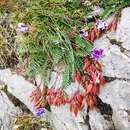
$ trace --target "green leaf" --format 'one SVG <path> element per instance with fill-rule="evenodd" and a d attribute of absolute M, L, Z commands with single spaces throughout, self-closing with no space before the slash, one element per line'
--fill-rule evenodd
<path fill-rule="evenodd" d="M 67 87 L 70 83 L 70 70 L 69 66 L 65 66 L 65 69 L 63 73 L 63 78 L 62 87 Z"/>
<path fill-rule="evenodd" d="M 43 75 L 44 81 L 44 85 L 48 86 L 50 79 L 50 75 L 52 70 L 50 69 L 53 69 L 48 67 L 49 65 L 48 64 L 48 60 L 46 59 L 42 67 L 41 66 L 41 71 L 39 72 Z"/>
<path fill-rule="evenodd" d="M 68 54 L 68 60 L 67 58 L 68 62 L 69 67 L 70 65 L 71 72 L 74 72 L 75 70 L 75 60 L 73 51 L 71 50 Z"/>
<path fill-rule="evenodd" d="M 77 35 L 76 40 L 76 44 L 80 46 L 82 48 L 80 49 L 84 49 L 81 51 L 85 50 L 87 54 L 91 54 L 90 53 L 92 49 L 92 45 L 88 42 L 82 38 L 81 39 L 80 35 Z"/>
<path fill-rule="evenodd" d="M 82 73 L 83 69 L 82 70 L 83 67 L 83 61 L 82 57 L 78 56 L 76 56 L 75 61 L 76 71 L 77 69 L 80 70 Z"/>
<path fill-rule="evenodd" d="M 53 64 L 55 65 L 59 63 L 62 59 L 62 50 L 58 48 L 54 48 L 52 51 L 52 56 L 54 61 Z"/>
<path fill-rule="evenodd" d="M 44 85 L 48 86 L 50 77 L 50 71 L 51 70 L 47 69 L 45 70 L 44 71 Z"/>

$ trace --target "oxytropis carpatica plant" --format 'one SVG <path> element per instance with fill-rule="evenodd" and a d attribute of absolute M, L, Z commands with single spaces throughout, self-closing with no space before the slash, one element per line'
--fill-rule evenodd
<path fill-rule="evenodd" d="M 38 1 L 33 0 L 31 1 L 17 1 L 17 5 L 19 9 L 16 15 L 16 19 L 18 20 L 18 26 L 17 30 L 22 36 L 22 40 L 19 46 L 19 56 L 21 63 L 23 62 L 24 69 L 28 76 L 33 77 L 39 74 L 43 74 L 44 80 L 43 89 L 36 87 L 32 92 L 30 97 L 32 102 L 34 102 L 37 112 L 39 116 L 44 113 L 44 108 L 47 104 L 57 106 L 68 104 L 70 104 L 70 111 L 74 112 L 75 116 L 87 103 L 89 109 L 93 109 L 96 104 L 96 97 L 99 93 L 100 89 L 105 83 L 105 79 L 102 73 L 102 64 L 100 63 L 100 59 L 104 54 L 104 49 L 93 48 L 93 44 L 94 40 L 100 37 L 107 31 L 115 31 L 117 26 L 118 16 L 117 14 L 113 15 L 110 21 L 108 22 L 105 20 L 99 20 L 95 17 L 95 23 L 93 23 L 90 29 L 85 22 L 86 15 L 91 12 L 91 6 L 87 8 L 82 7 L 79 0 L 68 1 L 60 0 L 36 0 Z M 64 71 L 62 72 L 63 78 L 62 85 L 59 89 L 57 85 L 56 87 L 57 78 L 51 88 L 48 88 L 49 83 L 51 74 L 59 64 L 62 64 Z M 83 91 L 77 90 L 70 98 L 67 94 L 65 90 L 72 80 L 80 85 L 78 86 L 83 88 Z M 60 69 L 57 73 L 58 76 Z"/>

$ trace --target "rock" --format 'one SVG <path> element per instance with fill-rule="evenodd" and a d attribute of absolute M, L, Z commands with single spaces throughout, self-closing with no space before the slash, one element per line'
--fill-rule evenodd
<path fill-rule="evenodd" d="M 21 76 L 16 74 L 11 73 L 10 69 L 3 69 L 5 70 L 0 70 L 0 81 L 1 81 L 8 86 L 8 89 L 9 93 L 10 93 L 17 98 L 23 103 L 24 103 L 29 110 L 35 115 L 36 112 L 35 111 L 34 104 L 30 102 L 32 101 L 29 100 L 29 98 L 34 87 L 34 85 Z M 47 109 L 46 112 L 44 115 L 45 119 L 46 117 L 46 116 L 48 113 Z"/>
<path fill-rule="evenodd" d="M 55 130 L 59 130 L 57 129 L 61 130 L 65 130 L 69 129 L 69 130 L 73 129 L 78 130 L 78 129 L 75 122 L 74 118 L 70 112 L 68 112 L 68 106 L 54 107 L 52 105 L 51 109 L 52 111 L 51 116 L 52 118 L 50 119 L 53 119 L 53 125 L 55 126 Z"/>
<path fill-rule="evenodd" d="M 108 104 L 110 104 L 113 110 L 113 119 L 115 126 L 117 129 L 118 130 L 130 130 L 130 124 L 129 120 L 130 112 L 130 100 L 129 102 L 130 96 L 130 82 L 124 81 L 116 80 L 112 82 L 105 85 L 105 86 L 102 90 L 100 94 L 100 99 L 101 97 L 102 101 Z"/>
<path fill-rule="evenodd" d="M 124 10 L 123 8 L 121 19 L 119 23 L 118 22 L 118 27 L 116 32 L 114 33 L 110 33 L 105 35 L 99 39 L 96 40 L 94 44 L 96 48 L 103 48 L 105 50 L 105 54 L 103 58 L 102 57 L 102 62 L 104 66 L 104 74 L 105 76 L 114 77 L 129 79 L 130 79 L 130 44 L 129 45 L 130 41 L 129 39 L 130 35 L 130 27 L 128 26 L 130 23 L 130 18 L 128 16 L 130 8 L 125 8 Z M 112 42 L 113 41 L 115 42 Z"/>
<path fill-rule="evenodd" d="M 46 128 L 42 128 L 41 130 L 48 130 Z"/>
<path fill-rule="evenodd" d="M 46 112 L 46 115 L 43 117 L 50 122 L 54 128 L 54 130 L 73 130 L 71 129 L 78 130 L 89 130 L 90 125 L 88 119 L 86 119 L 87 111 L 85 108 L 87 108 L 87 105 L 83 110 L 83 111 L 79 113 L 77 117 L 75 117 L 73 113 L 70 113 L 69 109 L 69 105 L 65 105 L 65 106 L 56 107 L 52 106 L 51 109 L 51 113 Z M 1 70 L 0 73 L 0 79 L 8 85 L 8 91 L 10 92 L 26 105 L 34 114 L 35 112 L 33 106 L 28 99 L 28 98 L 33 87 L 33 84 L 32 84 L 27 81 L 22 77 L 15 74 L 13 74 L 8 70 Z M 66 92 L 71 96 L 78 88 L 77 84 L 73 83 L 71 83 L 71 85 L 67 87 Z M 96 123 L 98 123 L 92 120 L 95 118 L 96 112 L 95 114 L 91 114 L 91 122 L 92 126 L 96 126 Z M 53 72 L 52 75 L 52 79 L 50 83 L 50 87 L 54 82 L 56 77 L 56 73 Z M 108 126 L 112 124 L 109 123 L 109 121 L 107 125 L 104 123 L 101 128 L 106 128 L 103 130 L 107 130 Z M 97 115 L 97 119 L 98 121 L 99 114 L 101 119 L 105 119 L 104 118 L 99 112 Z M 37 83 L 39 86 L 40 82 L 40 78 L 38 75 L 37 79 Z M 59 77 L 58 84 L 59 86 L 61 83 L 62 78 L 60 77 Z M 92 130 L 94 130 L 94 127 L 92 127 Z M 73 91 L 70 90 L 74 89 L 73 90 Z M 105 120 L 104 122 L 106 122 Z"/>
<path fill-rule="evenodd" d="M 114 77 L 123 78 L 130 79 L 130 58 L 125 55 L 125 54 L 121 52 L 120 47 L 116 45 L 112 45 L 110 42 L 110 39 L 107 37 L 110 37 L 109 33 L 108 35 L 105 35 L 101 38 L 97 40 L 96 40 L 94 44 L 96 48 L 103 48 L 104 50 L 104 54 L 105 52 L 103 59 L 102 57 L 101 61 L 103 64 L 103 71 L 105 76 Z"/>
<path fill-rule="evenodd" d="M 78 117 L 75 117 L 73 113 L 70 113 L 69 108 L 69 107 L 67 104 L 66 106 L 56 107 L 52 106 L 51 109 L 52 111 L 50 115 L 49 116 L 48 121 L 50 121 L 52 125 L 53 127 L 54 125 L 54 130 L 90 130 L 91 127 L 91 130 L 114 130 L 113 120 L 112 122 L 112 120 L 108 120 L 104 118 L 104 117 L 99 111 L 93 110 L 88 113 L 88 118 L 87 115 L 85 108 L 76 116 Z"/>
<path fill-rule="evenodd" d="M 51 121 L 51 124 L 55 127 L 54 130 L 73 130 L 71 129 L 78 130 L 89 130 L 91 127 L 91 130 L 114 130 L 114 127 L 112 121 L 110 121 L 106 120 L 100 112 L 95 111 L 91 111 L 91 112 L 87 114 L 87 105 L 80 113 L 78 113 L 77 117 L 72 113 L 69 110 L 69 105 L 64 105 L 66 106 L 54 107 L 56 106 L 51 106 L 51 111 L 50 115 L 48 119 L 48 121 Z M 75 83 L 70 83 L 72 84 L 68 86 L 66 90 L 66 93 L 70 96 L 72 96 L 73 93 L 78 90 L 78 85 Z M 87 115 L 90 119 L 90 121 L 87 117 Z M 96 127 L 97 129 L 94 128 Z M 61 77 L 60 79 L 62 79 Z"/>
<path fill-rule="evenodd" d="M 99 96 L 101 100 L 105 103 L 110 104 L 111 107 L 113 111 L 112 119 L 115 126 L 115 129 L 120 130 L 130 130 L 130 101 L 129 103 L 130 95 L 130 43 L 129 45 L 130 41 L 129 39 L 130 35 L 130 25 L 129 27 L 130 21 L 129 14 L 130 8 L 127 8 L 123 9 L 120 22 L 118 23 L 118 27 L 116 32 L 114 33 L 109 33 L 100 38 L 101 39 L 96 40 L 94 44 L 96 48 L 102 48 L 105 50 L 105 54 L 101 60 L 104 66 L 103 72 L 105 76 L 106 76 L 115 80 L 111 82 L 106 84 L 102 89 Z M 99 129 L 105 129 L 101 125 L 100 128 L 98 128 L 99 126 L 98 125 L 95 127 Z M 100 122 L 104 119 L 99 118 Z M 94 119 L 98 117 L 96 115 Z M 101 124 L 99 122 L 95 124 L 97 124 Z M 91 119 L 90 117 L 90 121 L 91 123 Z M 91 113 L 94 114 L 94 112 Z"/>
<path fill-rule="evenodd" d="M 89 116 L 90 119 L 89 120 L 91 128 L 91 130 L 115 130 L 113 124 L 113 122 L 105 119 L 103 116 L 104 115 L 101 115 L 100 111 L 99 113 L 96 109 L 92 111 L 90 111 Z"/>
<path fill-rule="evenodd" d="M 120 23 L 119 23 L 116 34 L 118 34 L 116 36 L 119 41 L 123 42 L 123 44 L 122 44 L 124 48 L 125 48 L 130 51 L 130 25 L 129 27 L 130 23 L 130 12 L 129 14 L 130 10 L 130 7 L 123 9 L 121 15 Z"/>
<path fill-rule="evenodd" d="M 3 130 L 12 130 L 14 119 L 14 117 L 18 116 L 16 115 L 21 111 L 13 105 L 13 104 L 8 98 L 4 92 L 0 90 L 0 129 Z"/>
<path fill-rule="evenodd" d="M 4 82 L 8 87 L 8 91 L 11 93 L 16 97 L 22 102 L 30 109 L 32 113 L 35 113 L 33 105 L 29 100 L 29 97 L 33 88 L 33 84 L 32 84 L 27 81 L 22 77 L 15 74 L 12 74 L 10 70 L 8 69 L 4 69 L 6 70 L 0 70 L 0 81 Z"/>
<path fill-rule="evenodd" d="M 99 16 L 103 13 L 103 9 L 102 8 L 98 6 L 94 6 L 93 9 L 93 11 L 91 13 L 92 16 Z"/>

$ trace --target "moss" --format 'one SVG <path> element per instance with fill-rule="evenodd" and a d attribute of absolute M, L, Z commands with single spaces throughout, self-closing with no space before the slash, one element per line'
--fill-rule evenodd
<path fill-rule="evenodd" d="M 15 126 L 17 126 L 17 130 L 41 130 L 41 128 L 46 128 L 48 130 L 52 130 L 52 129 L 49 122 L 48 122 L 44 120 L 39 119 L 29 114 L 24 114 L 22 115 L 18 115 L 15 122 Z"/>
<path fill-rule="evenodd" d="M 16 52 L 16 49 L 15 49 L 17 45 L 16 44 L 16 40 L 15 42 L 16 38 L 15 40 L 16 33 L 15 29 L 12 26 L 12 18 L 10 16 L 9 12 L 7 13 L 4 9 L 3 13 L 4 12 L 0 17 L 0 68 L 5 68 L 9 67 L 12 68 L 18 64 L 18 60 Z"/>

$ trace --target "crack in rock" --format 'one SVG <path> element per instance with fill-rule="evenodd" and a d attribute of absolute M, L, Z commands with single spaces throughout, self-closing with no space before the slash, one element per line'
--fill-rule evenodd
<path fill-rule="evenodd" d="M 120 49 L 121 52 L 125 55 L 130 58 L 130 56 L 129 56 L 126 54 L 124 53 L 130 52 L 130 50 L 127 49 L 122 46 L 122 44 L 123 42 L 118 41 L 115 39 L 111 39 L 111 38 L 107 36 L 106 38 L 109 40 L 112 45 L 117 45 Z"/>
<path fill-rule="evenodd" d="M 129 114 L 130 113 L 125 110 L 128 110 L 129 112 L 130 104 L 129 100 L 130 96 L 130 82 L 126 81 L 118 80 L 116 80 L 112 82 L 107 84 L 106 85 L 102 90 L 100 94 L 101 95 L 99 95 L 102 100 L 103 101 L 108 104 L 110 104 L 113 109 L 113 113 L 112 117 L 116 128 L 118 130 L 130 130 Z"/>
<path fill-rule="evenodd" d="M 111 39 L 111 38 L 107 36 L 106 38 L 109 40 L 112 45 L 116 45 L 120 48 L 121 52 L 124 52 L 126 49 L 126 51 L 130 51 L 130 50 L 128 50 L 122 46 L 122 44 L 123 42 L 118 41 L 115 39 Z"/>
<path fill-rule="evenodd" d="M 87 108 L 87 113 L 85 117 L 83 117 L 84 121 L 84 125 L 85 123 L 88 127 L 88 130 L 92 130 L 91 127 L 89 120 L 89 108 Z"/>
<path fill-rule="evenodd" d="M 11 94 L 8 90 L 6 84 L 5 87 L 1 90 L 4 91 L 9 99 L 14 105 L 16 107 L 18 107 L 23 111 L 21 112 L 32 113 L 27 107 L 24 103 L 23 103 L 17 98 Z"/>
<path fill-rule="evenodd" d="M 116 80 L 117 80 L 130 81 L 130 79 L 124 78 L 114 77 L 104 76 L 106 80 L 107 83 L 108 81 L 108 83 L 113 81 Z"/>
<path fill-rule="evenodd" d="M 1 104 L 0 109 L 0 129 L 3 130 L 12 130 L 13 122 L 14 119 L 20 111 L 18 110 L 20 109 L 15 108 L 13 104 L 9 101 L 9 99 L 6 94 L 6 93 L 1 90 L 0 91 L 0 106 Z"/>
<path fill-rule="evenodd" d="M 104 103 L 97 95 L 97 107 L 99 110 L 101 114 L 102 116 L 103 114 L 104 119 L 108 121 L 112 122 L 112 128 L 108 130 L 116 130 L 114 122 L 112 118 L 113 113 L 112 106 L 111 108 L 110 104 Z"/>

